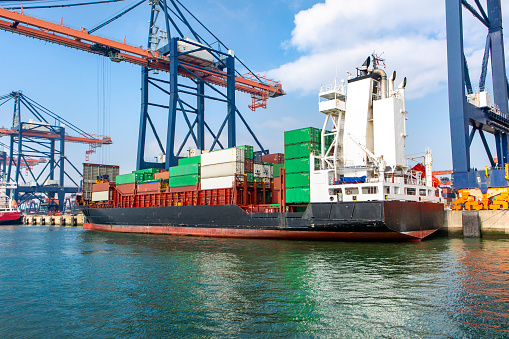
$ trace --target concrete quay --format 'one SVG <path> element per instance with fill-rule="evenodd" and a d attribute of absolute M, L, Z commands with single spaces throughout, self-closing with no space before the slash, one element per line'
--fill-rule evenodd
<path fill-rule="evenodd" d="M 444 226 L 438 231 L 438 235 L 470 237 L 476 238 L 478 234 L 482 237 L 505 237 L 509 238 L 509 210 L 491 210 L 469 211 L 460 211 L 446 210 L 444 214 Z"/>
<path fill-rule="evenodd" d="M 22 219 L 24 225 L 34 225 L 57 226 L 79 226 L 83 225 L 85 218 L 83 214 L 72 215 L 59 215 L 55 216 L 51 215 L 23 215 Z"/>

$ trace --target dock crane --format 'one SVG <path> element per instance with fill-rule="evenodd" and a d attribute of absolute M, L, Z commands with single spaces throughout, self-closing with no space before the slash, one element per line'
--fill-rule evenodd
<path fill-rule="evenodd" d="M 91 33 L 108 23 L 89 30 L 76 30 L 64 26 L 62 21 L 57 24 L 34 18 L 23 13 L 23 9 L 19 12 L 0 9 L 0 29 L 108 57 L 117 63 L 122 61 L 142 66 L 142 84 L 140 122 L 136 168 L 161 167 L 168 168 L 177 164 L 178 159 L 189 137 L 193 139 L 197 149 L 205 151 L 205 133 L 207 129 L 214 139 L 209 151 L 217 145 L 224 148 L 219 139 L 226 125 L 228 133 L 228 147 L 236 147 L 236 116 L 240 118 L 255 141 L 262 151 L 267 153 L 235 105 L 235 91 L 251 94 L 252 99 L 251 110 L 266 106 L 267 99 L 284 95 L 281 83 L 255 74 L 250 71 L 242 76 L 235 69 L 236 58 L 232 50 L 223 51 L 213 48 L 202 39 L 191 26 L 184 13 L 188 13 L 201 24 L 178 0 L 150 1 L 151 11 L 148 46 L 146 49 L 127 44 L 125 37 L 123 43 L 100 37 Z M 226 103 L 228 113 L 216 135 L 205 121 L 204 104 L 205 98 Z M 168 127 L 165 148 L 149 115 L 149 107 L 168 109 Z M 144 161 L 146 132 L 149 127 L 152 131 L 165 160 L 164 163 Z M 176 124 L 177 111 L 183 115 L 188 131 L 178 150 L 175 150 Z M 158 49 L 160 39 L 156 36 L 159 29 L 156 23 L 160 11 L 163 15 L 165 34 L 169 35 L 172 25 L 178 36 L 167 39 L 167 44 Z M 149 101 L 149 86 L 169 96 L 169 104 L 160 104 Z M 191 33 L 193 39 L 187 38 L 175 23 L 177 20 L 183 23 Z M 169 73 L 169 80 L 158 79 L 150 75 L 160 71 Z M 184 101 L 184 96 L 196 96 L 195 104 Z M 192 85 L 181 84 L 178 77 L 189 79 Z M 215 97 L 205 94 L 205 88 L 210 89 Z M 195 114 L 194 122 L 189 119 L 188 113 Z M 216 87 L 226 88 L 226 93 L 222 93 Z M 145 1 L 141 1 L 130 8 L 135 7 Z M 176 19 L 171 18 L 170 14 L 174 14 Z"/>
<path fill-rule="evenodd" d="M 70 122 L 47 109 L 18 90 L 5 95 L 0 95 L 0 107 L 13 102 L 12 128 L 0 128 L 0 137 L 8 137 L 10 141 L 9 145 L 0 143 L 3 148 L 9 151 L 8 155 L 5 151 L 0 152 L 0 167 L 1 179 L 6 182 L 14 182 L 17 186 L 13 193 L 14 198 L 20 205 L 35 197 L 53 198 L 58 193 L 57 205 L 61 211 L 64 207 L 66 193 L 77 193 L 80 189 L 80 185 L 69 174 L 66 169 L 70 167 L 81 177 L 81 173 L 70 161 L 65 155 L 65 142 L 87 144 L 94 152 L 96 148 L 112 144 L 111 138 L 106 136 L 97 137 L 87 133 Z M 44 167 L 39 173 L 34 173 L 34 165 L 46 163 Z M 75 186 L 64 186 L 64 180 L 66 176 Z M 26 178 L 22 173 L 22 168 L 27 171 Z M 68 133 L 75 133 L 74 137 Z M 49 124 L 54 120 L 55 124 Z"/>
<path fill-rule="evenodd" d="M 452 208 L 459 210 L 463 208 L 469 210 L 492 209 L 509 209 L 509 204 L 509 83 L 507 79 L 504 51 L 501 0 L 486 0 L 486 6 L 482 6 L 479 0 L 475 0 L 475 6 L 465 0 L 446 0 L 446 16 L 449 107 L 453 168 L 453 183 L 460 196 L 453 204 Z M 463 46 L 463 10 L 470 12 L 487 29 L 487 33 L 478 88 L 473 88 Z M 471 168 L 470 159 L 470 146 L 476 133 L 481 137 L 491 168 L 487 166 L 482 172 Z M 491 94 L 486 88 L 486 83 L 489 61 L 491 65 L 493 100 L 492 104 Z M 495 136 L 496 158 L 492 153 L 486 139 L 485 132 Z"/>

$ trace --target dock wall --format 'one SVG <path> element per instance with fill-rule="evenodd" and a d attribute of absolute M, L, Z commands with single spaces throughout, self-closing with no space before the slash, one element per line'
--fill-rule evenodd
<path fill-rule="evenodd" d="M 23 215 L 23 225 L 33 225 L 56 226 L 82 226 L 85 218 L 83 214 L 79 214 L 75 215 L 60 215 L 56 216 L 44 215 Z"/>
<path fill-rule="evenodd" d="M 505 236 L 509 237 L 509 210 L 502 210 L 498 211 L 492 210 L 483 210 L 475 212 L 445 210 L 444 223 L 443 227 L 439 230 L 439 234 L 453 236 L 463 236 L 463 226 L 464 222 L 463 213 L 478 213 L 481 233 L 482 236 Z"/>

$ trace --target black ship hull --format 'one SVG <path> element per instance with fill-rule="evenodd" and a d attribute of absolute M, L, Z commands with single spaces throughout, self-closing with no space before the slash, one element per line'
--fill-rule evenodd
<path fill-rule="evenodd" d="M 427 202 L 392 201 L 374 201 L 370 202 L 310 203 L 304 213 L 247 213 L 236 205 L 215 205 L 132 208 L 82 208 L 87 220 L 83 228 L 99 231 L 221 237 L 326 240 L 419 240 L 432 233 L 442 226 L 444 218 L 443 204 Z"/>

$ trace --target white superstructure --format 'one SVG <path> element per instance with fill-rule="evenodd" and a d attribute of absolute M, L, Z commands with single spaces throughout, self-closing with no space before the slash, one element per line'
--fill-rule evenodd
<path fill-rule="evenodd" d="M 378 59 L 373 55 L 374 67 L 369 68 L 370 58 L 359 68 L 357 76 L 340 85 L 335 84 L 322 88 L 319 95 L 319 110 L 326 116 L 322 131 L 322 145 L 318 168 L 314 167 L 316 155 L 310 154 L 310 184 L 311 202 L 393 200 L 426 201 L 440 202 L 437 191 L 433 185 L 431 168 L 432 158 L 430 149 L 423 155 L 425 172 L 410 169 L 405 158 L 406 123 L 405 96 L 406 78 L 395 88 L 396 71 L 392 73 L 388 80 L 385 71 L 376 67 Z"/>

